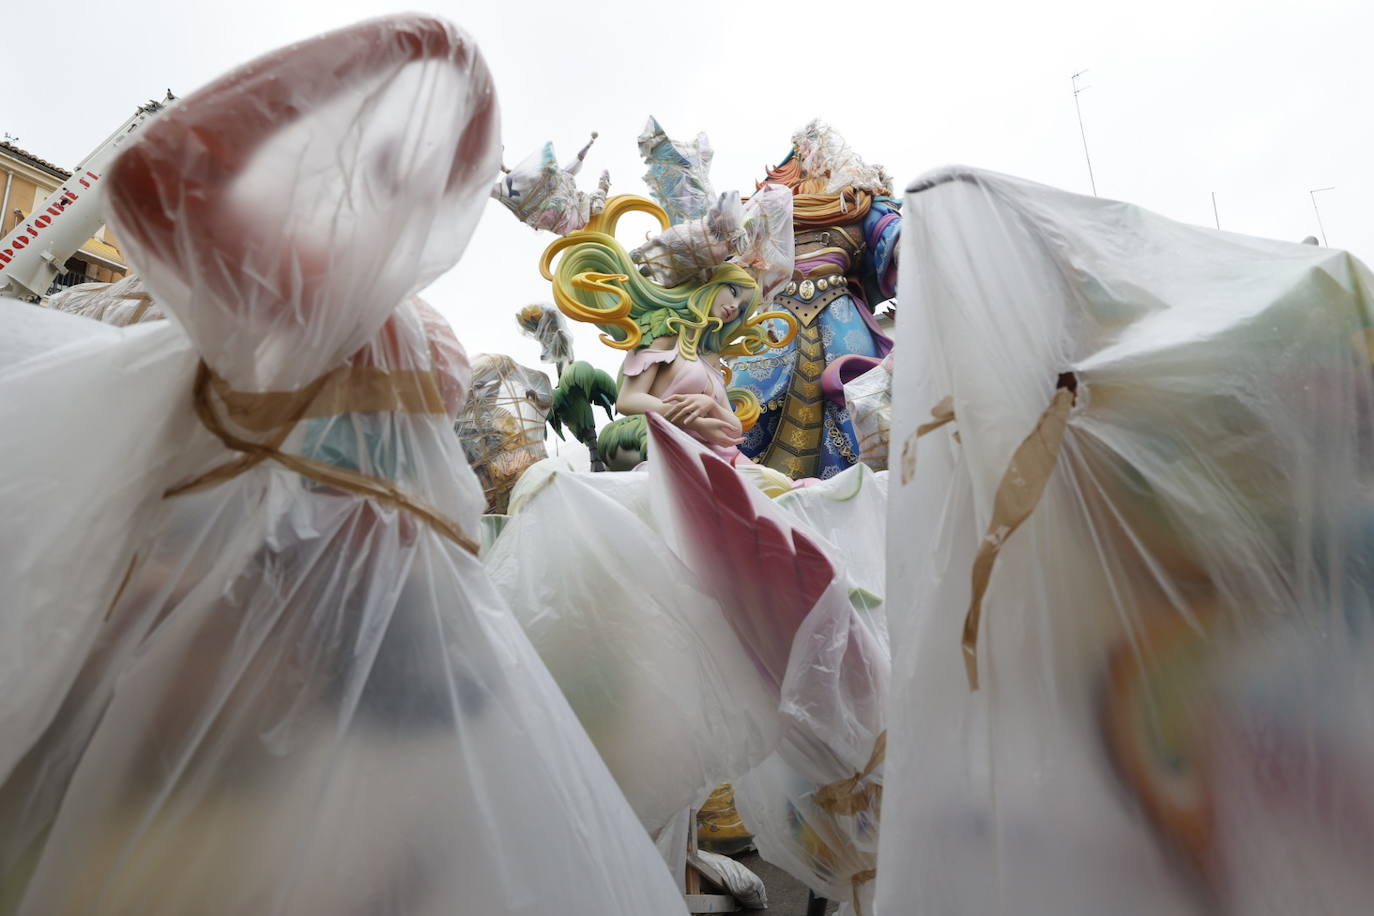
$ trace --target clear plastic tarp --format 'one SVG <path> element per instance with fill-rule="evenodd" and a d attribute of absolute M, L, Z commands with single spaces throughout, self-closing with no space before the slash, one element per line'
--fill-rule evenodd
<path fill-rule="evenodd" d="M 889 764 L 878 871 L 878 912 L 1040 916 L 1075 914 L 1353 913 L 1374 897 L 1374 822 L 1367 802 L 1372 743 L 1369 713 L 1371 411 L 1371 273 L 1344 252 L 1250 238 L 1175 223 L 1126 204 L 1074 195 L 985 172 L 955 168 L 930 174 L 906 193 L 901 282 L 902 347 L 894 376 L 887 596 L 894 657 Z M 939 424 L 946 397 L 954 420 Z"/>
<path fill-rule="evenodd" d="M 164 319 L 167 315 L 152 299 L 141 278 L 134 272 L 113 283 L 85 283 L 62 290 L 48 299 L 48 307 L 54 310 L 82 316 L 108 324 L 121 327 L 142 322 Z"/>
<path fill-rule="evenodd" d="M 0 423 L 18 447 L 0 451 L 0 578 L 6 597 L 0 630 L 0 911 L 23 916 L 220 913 L 526 914 L 545 913 L 684 914 L 673 878 L 475 555 L 482 495 L 452 428 L 470 383 L 467 359 L 447 323 L 413 294 L 456 262 L 485 203 L 499 153 L 497 108 L 486 66 L 468 36 L 440 20 L 409 15 L 370 22 L 279 50 L 208 85 L 143 130 L 110 172 L 112 220 L 153 295 L 177 320 L 117 329 L 46 312 L 47 323 L 13 321 L 32 335 L 27 357 L 0 370 Z M 62 323 L 90 328 L 64 346 L 50 339 Z"/>
<path fill-rule="evenodd" d="M 504 514 L 507 510 L 512 488 L 530 466 L 547 457 L 545 419 L 554 401 L 549 377 L 542 371 L 524 366 L 501 354 L 479 354 L 472 361 L 472 382 L 468 398 L 457 418 L 455 429 L 469 463 L 478 476 L 486 501 L 486 514 Z"/>
<path fill-rule="evenodd" d="M 553 469 L 530 494 L 521 493 L 514 513 L 484 561 L 491 576 L 575 711 L 647 829 L 656 832 L 680 810 L 699 801 L 718 783 L 748 771 L 777 745 L 779 711 L 721 610 L 648 521 L 597 485 L 605 481 L 643 512 L 648 500 L 627 493 L 632 484 L 648 485 L 645 472 L 581 473 Z"/>
<path fill-rule="evenodd" d="M 780 713 L 783 729 L 775 752 L 764 765 L 735 783 L 736 802 L 764 855 L 812 887 L 864 909 L 872 898 L 884 764 L 890 659 L 880 599 L 854 584 L 847 570 L 845 550 L 826 541 L 836 529 L 822 522 L 825 534 L 814 531 L 801 516 L 834 521 L 861 508 L 869 494 L 881 500 L 879 488 L 863 489 L 868 469 L 860 468 L 811 500 L 800 499 L 796 516 L 767 497 L 724 461 L 654 414 L 650 416 L 650 503 L 665 535 L 703 590 L 716 601 Z M 858 578 L 871 581 L 882 573 L 870 566 Z M 813 856 L 815 835 L 826 850 Z M 828 498 L 837 504 L 832 512 L 823 505 Z"/>

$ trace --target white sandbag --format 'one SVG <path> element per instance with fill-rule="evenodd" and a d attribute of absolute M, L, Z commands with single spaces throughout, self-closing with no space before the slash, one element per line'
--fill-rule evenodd
<path fill-rule="evenodd" d="M 689 857 L 689 862 L 707 879 L 723 889 L 744 909 L 767 909 L 766 885 L 757 875 L 745 866 L 726 856 L 700 850 Z"/>

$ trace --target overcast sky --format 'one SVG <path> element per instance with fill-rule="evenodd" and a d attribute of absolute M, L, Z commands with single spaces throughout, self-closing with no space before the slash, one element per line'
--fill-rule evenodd
<path fill-rule="evenodd" d="M 1335 185 L 1317 198 L 1329 243 L 1374 261 L 1374 130 L 1373 5 L 1367 0 L 1318 0 L 1304 5 L 1255 2 L 1049 2 L 861 3 L 588 0 L 583 2 L 487 1 L 430 6 L 474 34 L 496 78 L 508 166 L 551 138 L 563 159 L 600 131 L 583 174 L 584 187 L 609 167 L 615 192 L 645 193 L 634 139 L 650 113 L 676 138 L 707 131 L 717 152 L 712 173 L 717 189 L 746 188 L 787 152 L 791 132 L 814 116 L 830 121 L 866 159 L 886 165 L 901 186 L 928 169 L 954 161 L 989 168 L 1084 193 L 1090 193 L 1069 75 L 1086 67 L 1081 105 L 1098 191 L 1186 222 L 1213 225 L 1212 191 L 1224 230 L 1295 240 L 1319 233 L 1308 190 Z M 170 88 L 180 96 L 264 51 L 350 22 L 413 6 L 368 0 L 332 0 L 328 3 L 245 0 L 215 5 L 73 0 L 60 5 L 6 0 L 3 23 L 11 53 L 0 127 L 35 154 L 69 168 L 124 120 L 137 104 Z M 424 294 L 451 319 L 470 352 L 499 351 L 536 366 L 539 349 L 515 330 L 513 311 L 550 296 L 536 263 L 551 235 L 530 230 L 492 202 L 461 263 Z M 619 360 L 583 325 L 577 331 L 578 355 L 613 371 Z"/>

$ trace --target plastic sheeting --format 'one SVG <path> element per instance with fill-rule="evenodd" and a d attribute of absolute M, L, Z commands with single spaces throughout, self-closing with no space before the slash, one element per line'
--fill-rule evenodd
<path fill-rule="evenodd" d="M 579 191 L 575 181 L 591 142 L 565 167 L 558 166 L 552 142 L 545 144 L 496 181 L 491 192 L 492 197 L 508 208 L 522 222 L 537 230 L 546 230 L 562 235 L 583 228 L 591 218 L 603 210 L 609 193 L 610 177 L 608 172 L 603 171 L 594 192 Z"/>
<path fill-rule="evenodd" d="M 653 448 L 646 472 L 578 474 L 558 458 L 538 463 L 523 476 L 512 495 L 512 518 L 485 558 L 488 568 L 647 827 L 655 831 L 683 805 L 698 802 L 721 778 L 735 781 L 740 810 L 764 856 L 816 890 L 846 901 L 870 899 L 878 836 L 876 800 L 882 779 L 880 744 L 887 655 L 883 610 L 885 477 L 859 465 L 833 479 L 767 499 L 748 475 L 719 463 L 719 485 L 697 493 L 692 505 L 711 501 L 734 508 L 727 521 L 700 527 L 679 500 L 704 483 L 691 470 L 683 481 L 679 458 L 701 461 L 702 450 L 673 441 L 662 457 Z M 790 541 L 754 540 L 754 531 L 777 530 L 805 542 L 806 560 L 775 552 Z M 706 537 L 735 545 L 729 563 L 713 556 Z M 766 593 L 754 619 L 743 604 Z M 810 581 L 804 594 L 796 590 L 796 579 Z"/>
<path fill-rule="evenodd" d="M 566 319 L 556 307 L 550 304 L 533 304 L 517 311 L 517 323 L 523 334 L 537 341 L 541 347 L 540 361 L 558 366 L 572 362 L 574 358 L 574 345 Z"/>
<path fill-rule="evenodd" d="M 702 217 L 716 200 L 709 174 L 713 151 L 706 133 L 699 133 L 691 142 L 671 140 L 655 117 L 650 116 L 637 141 L 640 154 L 649 168 L 643 178 L 652 196 L 663 208 L 673 225 Z"/>
<path fill-rule="evenodd" d="M 859 447 L 861 461 L 875 471 L 887 470 L 889 466 L 889 446 L 891 421 L 892 367 L 892 356 L 888 355 L 876 366 L 843 386 L 845 405 L 853 424 Z"/>
<path fill-rule="evenodd" d="M 777 753 L 737 782 L 736 799 L 742 815 L 753 830 L 761 855 L 825 897 L 842 902 L 848 913 L 856 901 L 871 901 L 872 887 L 869 880 L 859 880 L 875 865 L 879 833 L 878 810 L 856 811 L 852 817 L 839 818 L 816 801 L 823 784 L 804 775 Z M 774 502 L 811 533 L 825 539 L 828 553 L 844 576 L 853 608 L 886 652 L 887 624 L 884 608 L 887 474 L 876 474 L 863 465 L 856 465 L 832 478 L 780 495 Z M 883 774 L 878 770 L 874 782 L 880 782 Z"/>
<path fill-rule="evenodd" d="M 876 860 L 878 807 L 883 779 L 889 657 L 884 628 L 873 619 L 881 610 L 851 585 L 839 555 L 823 539 L 753 487 L 725 462 L 655 415 L 651 415 L 650 502 L 670 542 L 707 593 L 715 599 L 776 702 L 782 717 L 782 732 L 773 761 L 790 776 L 785 782 L 755 777 L 768 763 L 734 784 L 742 818 L 755 833 L 762 854 L 807 883 L 847 891 L 833 894 L 863 905 L 872 898 L 872 871 Z M 823 864 L 777 854 L 802 842 L 787 810 L 802 809 L 800 820 L 821 832 L 832 856 Z"/>
<path fill-rule="evenodd" d="M 1119 202 L 1085 198 L 980 171 L 953 169 L 933 173 L 907 192 L 901 280 L 903 349 L 894 375 L 888 607 L 895 645 L 888 772 L 878 873 L 878 912 L 1050 916 L 1065 914 L 1346 913 L 1365 908 L 1374 888 L 1367 864 L 1374 852 L 1365 778 L 1370 763 L 1369 680 L 1354 674 L 1369 654 L 1370 304 L 1374 277 L 1347 253 L 1186 227 Z M 998 546 L 980 616 L 970 618 L 976 556 Z M 946 396 L 952 399 L 954 422 L 919 438 L 916 433 Z M 1043 481 L 1045 490 L 1018 529 L 1008 508 Z"/>
<path fill-rule="evenodd" d="M 554 401 L 549 379 L 543 372 L 518 364 L 508 356 L 497 354 L 479 354 L 472 362 L 472 381 L 470 394 L 454 426 L 468 461 L 478 476 L 486 501 L 485 513 L 501 514 L 507 511 L 511 491 L 521 476 L 531 465 L 546 458 L 545 439 L 545 418 Z"/>
<path fill-rule="evenodd" d="M 693 577 L 649 523 L 596 486 L 600 478 L 644 484 L 647 475 L 635 472 L 588 474 L 554 471 L 535 492 L 521 498 L 516 511 L 484 560 L 489 572 L 648 830 L 656 832 L 682 808 L 700 801 L 715 785 L 758 764 L 778 742 L 779 722 L 776 699 L 770 697 L 717 603 L 699 589 Z"/>
<path fill-rule="evenodd" d="M 806 176 L 811 179 L 826 182 L 822 193 L 838 193 L 848 188 L 856 188 L 876 194 L 891 194 L 892 179 L 881 165 L 868 165 L 831 126 L 819 120 L 813 120 L 792 135 L 793 150 Z"/>
<path fill-rule="evenodd" d="M 159 320 L 167 317 L 160 306 L 155 303 L 138 274 L 133 273 L 113 283 L 85 283 L 65 289 L 49 298 L 48 307 L 54 310 L 82 316 L 108 324 L 121 327 L 142 322 Z"/>
<path fill-rule="evenodd" d="M 675 224 L 629 252 L 631 259 L 640 265 L 640 271 L 662 286 L 669 287 L 693 280 L 703 282 L 717 266 L 729 259 L 750 270 L 758 279 L 764 302 L 782 284 L 791 278 L 794 262 L 793 196 L 790 190 L 780 184 L 765 185 L 743 203 L 738 192 L 721 193 L 702 216 Z"/>
<path fill-rule="evenodd" d="M 83 335 L 66 347 L 39 340 L 24 361 L 0 371 L 0 424 L 24 446 L 0 454 L 0 492 L 7 510 L 0 572 L 7 599 L 0 629 L 0 909 L 21 914 L 348 913 L 684 913 L 682 900 L 651 843 L 472 552 L 482 497 L 451 428 L 469 383 L 465 356 L 445 322 L 411 294 L 455 263 L 480 213 L 497 160 L 497 112 L 486 68 L 469 38 L 441 20 L 400 16 L 356 26 L 273 53 L 209 85 L 143 131 L 110 171 L 112 220 L 155 296 L 178 320 Z"/>

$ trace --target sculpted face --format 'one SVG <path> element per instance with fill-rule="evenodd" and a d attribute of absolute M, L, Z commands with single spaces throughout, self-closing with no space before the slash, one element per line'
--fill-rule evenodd
<path fill-rule="evenodd" d="M 722 285 L 715 294 L 710 311 L 711 316 L 719 319 L 726 324 L 734 320 L 749 303 L 753 290 L 733 283 L 728 283 Z"/>

